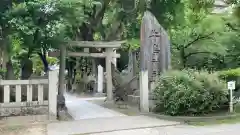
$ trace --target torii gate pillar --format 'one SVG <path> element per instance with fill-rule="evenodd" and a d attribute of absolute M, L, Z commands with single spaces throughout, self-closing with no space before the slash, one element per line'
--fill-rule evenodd
<path fill-rule="evenodd" d="M 107 99 L 108 101 L 112 101 L 113 99 L 113 89 L 112 84 L 113 86 L 112 81 L 112 72 L 115 72 L 111 70 L 111 65 L 112 61 L 113 57 L 112 59 L 113 49 L 111 48 L 106 48 L 106 52 L 107 56 L 106 57 L 106 62 L 105 60 L 106 64 L 106 72 L 107 76 L 106 74 L 107 88 Z"/>
<path fill-rule="evenodd" d="M 65 107 L 65 103 L 64 90 L 65 92 L 64 88 L 65 82 L 64 83 L 65 78 L 64 80 L 65 72 L 65 68 L 66 60 L 65 62 L 66 54 L 66 47 L 65 45 L 61 45 L 60 48 L 60 61 L 59 76 L 59 86 L 58 90 L 57 103 L 58 109 L 60 109 L 60 110 L 64 108 Z"/>

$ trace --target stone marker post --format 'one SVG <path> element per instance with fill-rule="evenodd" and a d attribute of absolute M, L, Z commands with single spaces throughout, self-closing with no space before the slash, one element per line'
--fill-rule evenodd
<path fill-rule="evenodd" d="M 58 86 L 58 76 L 59 72 L 56 70 L 52 71 L 49 71 L 48 73 L 49 91 L 48 97 L 49 103 L 49 119 L 53 118 L 56 119 L 57 113 L 57 102 Z M 51 117 L 52 116 L 54 117 Z"/>
<path fill-rule="evenodd" d="M 114 57 L 113 56 L 112 61 L 115 66 L 116 68 L 117 66 L 117 59 L 118 58 Z M 115 48 L 114 47 L 113 54 L 115 54 L 116 56 L 117 53 Z"/>
<path fill-rule="evenodd" d="M 97 75 L 98 78 L 97 85 L 98 83 L 97 88 L 97 92 L 99 93 L 103 93 L 103 67 L 100 65 L 98 65 L 98 77 Z"/>
<path fill-rule="evenodd" d="M 97 72 L 98 68 L 99 67 L 97 67 L 95 59 L 92 59 L 92 74 L 93 74 L 95 78 L 97 78 L 98 74 L 98 70 Z M 96 92 L 98 87 L 98 84 L 95 80 L 93 87 L 93 91 Z M 98 79 L 96 79 L 96 80 L 97 80 Z"/>
<path fill-rule="evenodd" d="M 144 16 L 142 20 L 141 27 L 141 41 L 140 46 L 141 44 L 140 53 L 140 78 L 139 76 L 140 83 L 139 81 L 140 87 L 140 111 L 143 112 L 149 112 L 149 96 L 148 77 L 148 62 L 150 58 L 149 47 L 146 45 L 148 45 L 148 41 L 146 39 L 148 33 L 146 33 L 147 28 L 148 26 L 146 24 L 146 14 L 144 14 Z"/>
<path fill-rule="evenodd" d="M 133 52 L 129 51 L 129 55 L 127 56 L 129 56 L 128 69 L 128 75 L 130 77 L 125 79 L 132 79 L 134 77 L 133 68 L 134 68 L 133 65 L 133 58 L 132 53 Z"/>

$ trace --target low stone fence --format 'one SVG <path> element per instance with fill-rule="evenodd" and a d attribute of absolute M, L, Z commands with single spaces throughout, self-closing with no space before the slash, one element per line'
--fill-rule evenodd
<path fill-rule="evenodd" d="M 49 76 L 45 79 L 41 79 L 19 80 L 0 80 L 0 90 L 2 94 L 2 98 L 1 96 L 2 101 L 0 101 L 0 116 L 16 116 L 23 115 L 48 113 L 48 115 L 52 117 L 51 118 L 55 117 L 56 119 L 57 109 L 57 100 L 58 78 L 58 71 L 49 71 Z M 44 88 L 46 92 L 47 90 L 47 97 L 44 97 Z"/>

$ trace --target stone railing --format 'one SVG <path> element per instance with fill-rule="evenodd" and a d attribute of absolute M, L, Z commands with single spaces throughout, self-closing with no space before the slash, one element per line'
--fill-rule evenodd
<path fill-rule="evenodd" d="M 6 116 L 23 114 L 24 115 L 22 111 L 30 108 L 31 109 L 36 108 L 42 106 L 47 106 L 48 112 L 49 117 L 50 115 L 55 117 L 57 112 L 57 100 L 58 78 L 58 71 L 54 70 L 56 71 L 49 71 L 49 74 L 47 79 L 41 79 L 19 80 L 0 80 L 0 84 L 1 88 L 0 91 L 2 94 L 2 102 L 0 102 L 0 116 Z M 48 96 L 47 101 L 44 97 L 44 85 L 48 85 Z M 35 94 L 36 89 L 33 90 L 33 87 L 37 87 L 37 91 Z M 14 95 L 15 97 L 11 96 Z"/>

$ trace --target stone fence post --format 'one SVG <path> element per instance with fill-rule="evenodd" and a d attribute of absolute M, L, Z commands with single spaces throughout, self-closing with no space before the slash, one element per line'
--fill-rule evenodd
<path fill-rule="evenodd" d="M 58 86 L 58 70 L 52 70 L 54 71 L 49 71 L 48 80 L 49 90 L 49 94 L 47 95 L 49 95 L 48 99 L 49 103 L 48 107 L 49 106 L 49 118 L 51 118 L 50 116 L 53 116 L 55 119 L 57 115 L 57 102 Z"/>

